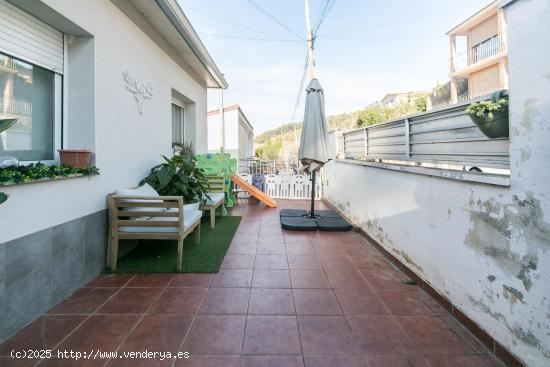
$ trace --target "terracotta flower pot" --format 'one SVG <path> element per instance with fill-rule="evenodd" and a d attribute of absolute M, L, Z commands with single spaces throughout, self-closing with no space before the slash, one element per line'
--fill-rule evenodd
<path fill-rule="evenodd" d="M 88 168 L 91 156 L 91 152 L 87 150 L 59 150 L 60 160 L 61 165 L 69 166 L 77 168 Z"/>

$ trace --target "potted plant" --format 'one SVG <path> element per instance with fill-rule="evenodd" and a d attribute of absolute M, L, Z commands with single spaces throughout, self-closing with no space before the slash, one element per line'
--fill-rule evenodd
<path fill-rule="evenodd" d="M 501 91 L 493 93 L 491 100 L 476 102 L 472 103 L 467 107 L 466 112 L 484 135 L 490 138 L 494 138 L 509 137 L 508 98 L 502 98 L 506 95 Z"/>
<path fill-rule="evenodd" d="M 163 156 L 164 162 L 152 168 L 150 174 L 141 181 L 140 185 L 146 183 L 152 186 L 160 195 L 167 196 L 183 196 L 185 206 L 185 210 L 194 209 L 198 209 L 200 203 L 206 201 L 210 187 L 207 179 L 204 173 L 197 165 L 196 159 L 190 151 L 182 149 L 175 149 L 173 157 L 169 158 Z"/>
<path fill-rule="evenodd" d="M 66 149 L 58 150 L 60 157 L 60 162 L 62 166 L 67 166 L 84 169 L 89 167 L 90 160 L 91 156 L 91 152 L 88 150 L 78 150 Z"/>

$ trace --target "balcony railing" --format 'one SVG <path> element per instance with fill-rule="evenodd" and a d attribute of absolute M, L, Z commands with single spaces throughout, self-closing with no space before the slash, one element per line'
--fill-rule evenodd
<path fill-rule="evenodd" d="M 504 43 L 502 37 L 498 35 L 496 35 L 472 47 L 467 50 L 462 52 L 457 55 L 457 69 L 459 70 L 471 65 L 504 51 Z"/>

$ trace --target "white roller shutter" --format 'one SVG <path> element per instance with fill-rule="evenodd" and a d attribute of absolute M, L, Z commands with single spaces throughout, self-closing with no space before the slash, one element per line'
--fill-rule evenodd
<path fill-rule="evenodd" d="M 64 49 L 63 37 L 63 33 L 45 23 L 10 3 L 5 0 L 0 0 L 0 52 L 5 53 L 37 65 L 62 74 L 64 63 L 63 53 Z"/>

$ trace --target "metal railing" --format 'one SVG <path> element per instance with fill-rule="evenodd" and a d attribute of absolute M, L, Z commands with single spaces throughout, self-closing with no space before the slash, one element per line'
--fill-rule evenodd
<path fill-rule="evenodd" d="M 444 164 L 462 166 L 491 167 L 509 169 L 509 138 L 489 139 L 483 135 L 465 112 L 468 103 L 458 104 L 362 128 L 344 132 L 344 155 L 346 159 L 396 161 L 416 164 L 424 162 L 434 164 Z"/>
<path fill-rule="evenodd" d="M 496 35 L 462 52 L 457 55 L 457 70 L 459 70 L 478 62 L 495 55 L 505 50 L 503 39 L 500 35 Z"/>

